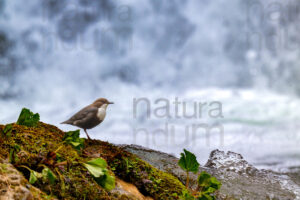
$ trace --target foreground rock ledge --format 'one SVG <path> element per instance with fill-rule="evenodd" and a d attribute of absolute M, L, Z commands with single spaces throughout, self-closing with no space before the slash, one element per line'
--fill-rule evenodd
<path fill-rule="evenodd" d="M 176 199 L 185 191 L 185 173 L 177 166 L 178 159 L 171 155 L 134 145 L 127 145 L 117 146 L 97 140 L 86 142 L 85 147 L 82 151 L 78 152 L 70 146 L 62 143 L 64 132 L 53 126 L 40 122 L 36 128 L 31 128 L 14 124 L 12 129 L 11 136 L 6 136 L 2 133 L 5 126 L 0 124 L 0 174 L 1 180 L 6 179 L 5 183 L 0 181 L 0 199 L 35 199 L 105 199 L 148 200 L 155 199 L 159 200 Z M 278 199 L 282 200 L 289 199 L 299 199 L 299 186 L 292 181 L 289 177 L 269 171 L 258 170 L 245 161 L 241 155 L 231 152 L 225 153 L 221 151 L 215 150 L 211 154 L 205 167 L 200 167 L 200 171 L 205 170 L 217 177 L 224 184 L 217 195 L 219 199 L 258 199 Z M 96 183 L 92 177 L 82 165 L 77 164 L 98 157 L 104 158 L 108 163 L 111 173 L 116 176 L 116 188 L 111 191 L 106 191 Z M 54 185 L 39 182 L 32 185 L 28 184 L 29 172 L 20 166 L 24 166 L 40 172 L 40 164 L 48 165 L 58 178 Z M 11 150 L 15 145 L 19 145 L 21 150 L 17 154 L 18 159 L 13 165 L 7 162 Z M 59 160 L 49 157 L 49 152 L 56 152 L 60 156 Z M 196 176 L 192 174 L 191 187 L 196 187 Z M 60 161 L 64 165 L 57 165 Z"/>
<path fill-rule="evenodd" d="M 12 131 L 8 136 L 3 133 L 5 126 L 0 124 L 0 158 L 7 161 L 14 150 L 18 146 L 15 157 L 17 158 L 11 166 L 15 168 L 15 172 L 22 173 L 25 179 L 29 179 L 30 173 L 28 169 L 34 170 L 40 172 L 45 164 L 54 173 L 57 178 L 55 184 L 51 184 L 43 181 L 38 181 L 33 185 L 39 189 L 44 196 L 36 199 L 88 199 L 92 200 L 101 199 L 105 200 L 114 199 L 134 200 L 157 199 L 167 200 L 168 199 L 178 199 L 181 194 L 188 191 L 177 178 L 170 174 L 159 170 L 141 159 L 137 156 L 118 147 L 109 143 L 96 140 L 90 142 L 86 141 L 84 149 L 79 152 L 69 145 L 65 144 L 62 140 L 65 133 L 54 126 L 40 122 L 35 128 L 12 124 Z M 116 176 L 117 184 L 115 189 L 111 191 L 107 191 L 97 184 L 91 175 L 81 163 L 85 162 L 97 157 L 101 157 L 107 161 L 110 173 Z M 2 184 L 0 187 L 0 200 L 5 199 L 8 195 L 9 190 L 14 188 L 5 189 Z M 29 200 L 33 198 L 37 195 L 29 194 L 31 191 L 27 191 Z M 25 185 L 30 186 L 28 182 Z M 24 184 L 21 188 L 24 189 Z"/>

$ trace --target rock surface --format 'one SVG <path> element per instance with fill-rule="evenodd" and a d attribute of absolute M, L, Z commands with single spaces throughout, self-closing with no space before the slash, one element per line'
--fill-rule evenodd
<path fill-rule="evenodd" d="M 154 199 L 150 197 L 146 197 L 142 194 L 140 192 L 134 185 L 126 182 L 120 179 L 117 179 L 116 182 L 116 187 L 110 192 L 114 195 L 116 195 L 121 199 L 139 200 L 152 200 Z"/>
<path fill-rule="evenodd" d="M 24 177 L 19 171 L 15 169 L 13 165 L 9 163 L 2 159 L 0 159 L 0 200 L 37 200 L 48 196 L 42 192 L 38 189 L 29 184 L 27 180 Z M 49 198 L 49 200 L 56 200 L 53 198 Z"/>
<path fill-rule="evenodd" d="M 211 156 L 204 167 L 200 167 L 200 171 L 205 170 L 213 175 L 222 182 L 222 186 L 218 196 L 220 198 L 250 200 L 264 200 L 268 199 L 289 200 L 300 199 L 300 186 L 295 183 L 289 176 L 265 170 L 258 170 L 246 161 L 245 161 L 241 155 L 233 152 L 226 152 L 215 150 L 209 155 Z M 177 177 L 183 182 L 185 182 L 185 172 L 177 165 L 178 159 L 174 156 L 135 145 L 122 145 L 121 147 L 125 150 L 137 155 L 142 159 L 148 162 L 162 171 L 168 172 Z M 191 174 L 191 187 L 195 189 L 196 185 L 197 175 Z"/>

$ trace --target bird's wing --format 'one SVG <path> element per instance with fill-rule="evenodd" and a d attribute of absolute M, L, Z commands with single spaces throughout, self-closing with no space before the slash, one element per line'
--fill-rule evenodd
<path fill-rule="evenodd" d="M 84 108 L 72 116 L 68 121 L 70 121 L 74 123 L 76 121 L 86 120 L 88 117 L 88 119 L 92 117 L 96 112 L 97 114 L 98 108 L 96 107 L 86 107 Z"/>
<path fill-rule="evenodd" d="M 95 113 L 91 112 L 90 112 L 82 118 L 77 120 L 75 120 L 73 124 L 77 126 L 82 128 L 87 129 L 91 128 L 97 125 L 101 121 L 98 121 L 98 118 L 95 118 Z"/>

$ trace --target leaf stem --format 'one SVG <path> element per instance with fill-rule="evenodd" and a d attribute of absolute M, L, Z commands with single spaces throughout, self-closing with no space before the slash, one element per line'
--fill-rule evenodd
<path fill-rule="evenodd" d="M 24 165 L 18 165 L 17 167 L 25 168 L 26 169 L 30 171 L 31 172 L 33 170 L 28 167 Z"/>
<path fill-rule="evenodd" d="M 188 190 L 189 184 L 189 171 L 186 171 L 186 187 Z"/>

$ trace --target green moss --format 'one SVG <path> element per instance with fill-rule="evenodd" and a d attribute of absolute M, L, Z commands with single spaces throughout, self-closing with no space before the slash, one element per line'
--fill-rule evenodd
<path fill-rule="evenodd" d="M 178 179 L 171 175 L 167 173 L 161 171 L 134 155 L 106 142 L 98 141 L 93 141 L 92 144 L 87 145 L 86 152 L 92 154 L 100 153 L 107 161 L 111 169 L 116 175 L 122 179 L 135 185 L 144 195 L 153 197 L 153 198 L 158 200 L 179 199 L 179 197 L 184 191 L 188 192 L 185 187 Z"/>
<path fill-rule="evenodd" d="M 171 175 L 158 170 L 147 163 L 143 161 L 138 158 L 132 157 L 123 159 L 117 158 L 112 162 L 112 167 L 114 168 L 114 172 L 119 176 L 124 179 L 136 184 L 140 190 L 146 194 L 155 198 L 156 199 L 164 199 L 162 200 L 170 199 L 174 199 L 174 196 L 178 196 L 182 193 L 185 188 L 179 180 Z"/>

